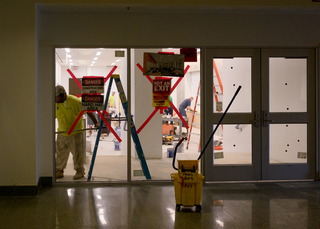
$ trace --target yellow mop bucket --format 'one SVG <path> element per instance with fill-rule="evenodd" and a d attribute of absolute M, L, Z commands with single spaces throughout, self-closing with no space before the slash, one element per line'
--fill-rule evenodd
<path fill-rule="evenodd" d="M 199 164 L 199 160 L 178 160 L 178 170 L 174 165 L 177 148 L 181 143 L 184 139 L 182 138 L 178 143 L 175 149 L 173 163 L 173 168 L 179 171 L 177 173 L 173 173 L 171 176 L 174 182 L 175 195 L 176 203 L 176 210 L 180 212 L 181 206 L 187 207 L 191 207 L 196 206 L 196 211 L 201 212 L 202 206 L 201 208 L 202 185 L 204 179 L 203 175 L 198 173 Z"/>
<path fill-rule="evenodd" d="M 198 167 L 199 161 L 212 138 L 213 138 L 214 134 L 221 123 L 223 119 L 235 98 L 239 92 L 242 86 L 239 86 L 229 104 L 219 121 L 209 139 L 204 147 L 197 160 L 178 160 L 178 168 L 175 167 L 175 160 L 177 149 L 184 139 L 185 138 L 181 138 L 175 148 L 173 159 L 173 163 L 172 165 L 175 170 L 178 170 L 178 173 L 170 174 L 174 182 L 175 193 L 176 205 L 176 210 L 180 212 L 181 206 L 185 206 L 189 207 L 196 206 L 196 210 L 200 212 L 202 208 L 201 206 L 202 184 L 204 179 L 203 175 L 198 173 Z"/>

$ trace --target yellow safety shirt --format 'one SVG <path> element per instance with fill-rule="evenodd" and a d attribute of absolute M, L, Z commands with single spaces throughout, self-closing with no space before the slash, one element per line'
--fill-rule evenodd
<path fill-rule="evenodd" d="M 62 103 L 56 103 L 56 117 L 58 120 L 58 132 L 63 131 L 63 132 L 68 131 L 69 131 L 73 124 L 76 119 L 81 111 L 81 99 L 76 97 L 76 96 L 71 95 L 67 95 L 67 99 Z M 75 130 L 83 129 L 83 121 L 82 116 L 79 121 L 77 123 L 74 129 Z M 71 132 L 70 136 L 75 134 L 80 132 Z M 61 133 L 65 136 L 69 136 L 68 133 Z"/>
<path fill-rule="evenodd" d="M 115 96 L 114 95 L 110 95 L 109 98 L 109 105 L 112 107 L 116 106 L 115 105 Z"/>

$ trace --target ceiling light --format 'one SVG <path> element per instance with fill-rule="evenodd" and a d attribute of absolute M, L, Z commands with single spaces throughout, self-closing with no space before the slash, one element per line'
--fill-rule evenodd
<path fill-rule="evenodd" d="M 117 60 L 115 61 L 118 62 L 121 60 L 119 59 Z"/>
<path fill-rule="evenodd" d="M 70 62 L 72 62 L 72 59 L 69 59 Z"/>
<path fill-rule="evenodd" d="M 102 52 L 97 52 L 96 56 L 97 55 L 98 57 L 101 53 Z"/>
<path fill-rule="evenodd" d="M 70 48 L 65 48 L 65 50 L 68 54 L 70 52 Z"/>
<path fill-rule="evenodd" d="M 99 57 L 95 57 L 94 60 L 97 60 L 98 58 Z"/>
<path fill-rule="evenodd" d="M 96 61 L 92 61 L 92 64 L 96 63 L 94 62 Z"/>
<path fill-rule="evenodd" d="M 67 55 L 68 58 L 72 58 L 70 54 Z"/>
<path fill-rule="evenodd" d="M 115 63 L 110 64 L 113 65 L 115 65 Z"/>
<path fill-rule="evenodd" d="M 92 64 L 89 66 L 93 66 L 93 64 Z"/>

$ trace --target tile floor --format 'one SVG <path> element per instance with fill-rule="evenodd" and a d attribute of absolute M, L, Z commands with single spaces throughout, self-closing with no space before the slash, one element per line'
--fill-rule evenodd
<path fill-rule="evenodd" d="M 100 138 L 98 149 L 93 169 L 91 181 L 112 182 L 127 182 L 127 156 L 121 155 L 121 151 L 115 150 L 114 137 L 112 133 L 108 137 Z M 171 180 L 171 174 L 176 172 L 172 167 L 172 158 L 167 158 L 167 148 L 173 148 L 173 145 L 162 145 L 162 159 L 147 159 L 148 168 L 150 172 L 152 180 L 165 181 Z M 183 143 L 183 149 L 179 148 L 180 153 L 177 153 L 177 160 L 196 160 L 199 155 L 198 148 L 199 136 L 195 136 L 190 139 L 189 149 L 186 151 L 186 142 Z M 64 177 L 56 180 L 60 183 L 73 181 L 74 173 L 72 156 L 70 154 L 67 167 L 64 171 Z M 145 176 L 134 176 L 134 170 L 138 171 L 141 170 L 140 160 L 132 158 L 131 161 L 132 165 L 132 180 L 146 180 Z M 87 153 L 87 161 L 85 165 L 86 176 L 83 178 L 75 182 L 83 182 L 87 180 L 88 173 L 90 169 L 92 156 L 91 154 Z M 93 151 L 97 132 L 93 132 L 91 136 L 87 135 L 87 141 L 91 142 L 92 153 Z M 199 129 L 194 128 L 194 132 L 199 132 Z"/>
<path fill-rule="evenodd" d="M 233 228 L 246 229 L 255 228 L 259 229 L 266 228 L 293 229 L 314 228 L 320 228 L 320 182 L 299 182 L 273 183 L 243 183 L 205 184 L 202 190 L 202 213 L 195 212 L 195 207 L 189 208 L 182 208 L 180 212 L 175 211 L 175 191 L 173 185 L 135 185 L 113 186 L 89 186 L 75 187 L 69 186 L 61 187 L 41 188 L 39 196 L 25 197 L 0 197 L 0 228 L 8 229 L 51 228 L 60 229 L 64 228 L 71 229 L 87 228 L 140 229 L 152 229 L 177 228 L 181 229 L 218 228 Z"/>

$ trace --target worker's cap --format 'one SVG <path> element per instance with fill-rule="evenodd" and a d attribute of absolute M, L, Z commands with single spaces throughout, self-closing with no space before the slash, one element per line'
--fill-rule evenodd
<path fill-rule="evenodd" d="M 117 91 L 113 90 L 112 89 L 112 93 L 115 93 Z"/>
<path fill-rule="evenodd" d="M 60 96 L 58 95 L 65 94 L 66 93 L 65 88 L 61 85 L 57 85 L 56 88 L 56 96 Z"/>

